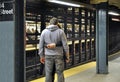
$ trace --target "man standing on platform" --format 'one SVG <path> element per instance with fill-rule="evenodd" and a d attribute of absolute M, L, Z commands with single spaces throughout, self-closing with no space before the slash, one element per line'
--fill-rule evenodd
<path fill-rule="evenodd" d="M 39 49 L 40 61 L 41 63 L 45 63 L 45 74 L 46 78 L 45 82 L 52 82 L 52 78 L 53 78 L 52 74 L 54 65 L 55 65 L 55 69 L 58 77 L 58 82 L 64 82 L 64 73 L 63 75 L 64 67 L 64 60 L 63 56 L 64 58 L 63 50 L 64 48 L 66 59 L 65 58 L 66 62 L 69 62 L 69 48 L 67 44 L 67 41 L 66 36 L 63 30 L 58 27 L 58 19 L 56 18 L 52 18 L 50 21 L 50 25 L 46 27 L 47 28 L 43 30 L 41 34 L 39 45 Z"/>

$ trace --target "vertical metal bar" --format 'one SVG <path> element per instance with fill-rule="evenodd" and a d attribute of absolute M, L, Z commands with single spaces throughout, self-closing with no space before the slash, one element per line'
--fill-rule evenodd
<path fill-rule="evenodd" d="M 75 15 L 75 9 L 76 8 L 72 7 L 72 38 L 75 38 L 75 17 L 74 19 Z"/>
<path fill-rule="evenodd" d="M 46 25 L 45 21 L 46 19 L 46 14 L 47 14 L 45 10 L 47 9 L 45 9 L 46 7 L 45 3 L 40 2 L 42 3 L 41 6 L 45 6 L 41 8 L 40 12 L 42 12 L 41 15 L 41 29 L 40 27 L 41 31 L 40 29 L 41 32 L 45 29 Z"/>
<path fill-rule="evenodd" d="M 79 40 L 79 64 L 81 61 L 81 40 Z"/>
<path fill-rule="evenodd" d="M 64 29 L 66 36 L 67 34 L 67 8 L 68 7 L 64 8 L 65 14 L 63 19 L 64 21 L 63 20 L 64 24 Z"/>
<path fill-rule="evenodd" d="M 79 36 L 81 39 L 81 28 L 82 24 L 81 21 L 82 17 L 81 14 L 82 12 L 80 7 L 79 9 Z"/>
<path fill-rule="evenodd" d="M 85 37 L 87 37 L 87 28 L 88 20 L 87 22 L 88 18 L 88 10 L 87 9 L 83 9 L 85 10 Z"/>
<path fill-rule="evenodd" d="M 15 38 L 15 44 L 14 42 L 15 46 L 15 50 L 14 48 L 15 54 L 15 63 L 14 61 L 15 67 L 15 82 L 25 82 L 26 81 L 25 76 L 25 1 L 27 0 L 15 0 L 15 3 L 14 7 L 15 11 L 14 18 L 15 22 L 15 26 L 14 31 L 15 29 L 15 36 L 14 34 Z"/>
<path fill-rule="evenodd" d="M 81 14 L 82 12 L 80 7 L 79 10 L 79 38 L 80 36 L 79 45 L 79 63 L 81 63 L 81 25 L 82 27 L 81 23 L 82 25 L 81 21 L 82 17 Z"/>
<path fill-rule="evenodd" d="M 94 50 L 94 52 L 93 51 L 94 55 L 93 55 L 93 59 L 96 58 L 96 45 L 95 44 L 96 44 L 96 28 L 98 28 L 96 27 L 96 23 L 95 22 L 96 22 L 96 20 L 94 20 L 93 24 L 92 24 L 94 26 L 94 33 L 93 33 L 93 37 L 95 37 L 93 42 L 93 44 L 92 44 L 94 49 L 93 50 Z M 93 19 L 95 19 L 96 18 L 96 11 L 93 11 L 93 14 L 94 14 Z M 93 24 L 94 24 L 94 25 Z"/>
<path fill-rule="evenodd" d="M 73 38 L 75 38 L 75 19 L 74 16 L 75 12 L 75 8 L 73 6 L 72 9 L 72 37 L 73 41 L 72 39 L 72 51 L 73 49 L 72 56 L 72 65 L 74 65 L 75 61 L 74 57 L 75 59 L 75 44 L 74 46 L 75 42 L 75 39 L 74 40 Z"/>
<path fill-rule="evenodd" d="M 92 16 L 91 15 L 92 11 L 91 10 L 89 11 L 90 15 L 90 20 L 89 25 L 90 29 L 89 27 L 90 33 L 90 38 L 91 36 L 90 41 L 89 49 L 90 48 L 89 50 L 91 51 L 89 51 L 90 55 L 90 59 L 92 59 L 92 51 L 91 47 L 92 43 L 91 45 L 92 39 Z"/>
<path fill-rule="evenodd" d="M 46 16 L 43 14 L 45 13 L 41 14 L 41 29 L 40 27 L 41 31 L 41 32 L 45 29 L 46 25 L 45 22 Z"/>
<path fill-rule="evenodd" d="M 63 26 L 65 34 L 67 35 L 67 7 L 64 8 L 65 14 L 63 19 L 64 21 L 63 20 L 64 23 L 64 28 Z M 65 66 L 64 64 L 65 68 L 67 68 L 67 65 L 65 61 Z M 65 53 L 64 54 L 65 56 Z"/>

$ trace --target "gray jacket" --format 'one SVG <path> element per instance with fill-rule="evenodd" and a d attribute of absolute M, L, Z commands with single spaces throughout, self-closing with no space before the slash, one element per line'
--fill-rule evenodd
<path fill-rule="evenodd" d="M 63 30 L 61 29 L 56 25 L 50 25 L 45 29 L 43 30 L 40 37 L 39 46 L 39 53 L 37 53 L 41 56 L 39 57 L 43 57 L 45 55 L 63 55 L 63 48 L 66 53 L 69 53 L 69 48 L 67 44 L 67 41 L 66 36 Z M 56 46 L 56 48 L 52 49 L 45 48 L 46 45 L 52 43 L 56 43 L 56 44 L 60 42 L 62 42 L 62 45 L 60 46 Z M 45 49 L 45 53 L 44 51 Z"/>

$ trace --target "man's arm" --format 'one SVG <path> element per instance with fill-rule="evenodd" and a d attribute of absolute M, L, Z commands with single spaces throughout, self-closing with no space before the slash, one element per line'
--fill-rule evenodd
<path fill-rule="evenodd" d="M 44 55 L 44 33 L 42 32 L 40 37 L 39 44 L 39 53 L 38 53 L 40 57 L 40 62 L 44 64 L 45 60 Z"/>
<path fill-rule="evenodd" d="M 67 43 L 67 39 L 65 34 L 64 31 L 63 31 L 61 36 L 63 48 L 64 48 L 66 58 L 66 62 L 69 62 L 70 59 L 68 58 L 70 58 L 69 53 L 69 48 Z"/>

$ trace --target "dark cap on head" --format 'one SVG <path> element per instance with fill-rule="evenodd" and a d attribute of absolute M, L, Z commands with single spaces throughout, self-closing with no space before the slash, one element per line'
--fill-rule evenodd
<path fill-rule="evenodd" d="M 50 20 L 50 24 L 57 25 L 58 23 L 58 19 L 54 17 Z"/>

